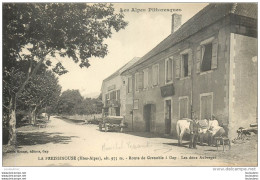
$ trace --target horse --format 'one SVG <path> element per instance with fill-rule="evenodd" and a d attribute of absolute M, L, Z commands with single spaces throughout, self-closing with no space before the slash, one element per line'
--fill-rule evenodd
<path fill-rule="evenodd" d="M 182 146 L 182 140 L 183 136 L 185 133 L 190 134 L 190 122 L 193 120 L 186 118 L 184 119 L 178 120 L 176 126 L 176 130 L 178 137 L 178 145 Z M 200 143 L 202 146 L 204 137 L 205 136 L 208 134 L 208 124 L 209 124 L 207 120 L 198 120 L 198 130 L 199 128 L 198 134 L 200 138 Z"/>
<path fill-rule="evenodd" d="M 185 133 L 190 134 L 190 122 L 193 120 L 186 118 L 184 119 L 178 120 L 176 124 L 176 130 L 178 137 L 178 145 L 181 146 L 182 144 L 182 140 L 183 136 Z"/>

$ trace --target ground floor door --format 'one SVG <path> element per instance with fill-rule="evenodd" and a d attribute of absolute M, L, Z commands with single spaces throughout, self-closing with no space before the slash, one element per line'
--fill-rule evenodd
<path fill-rule="evenodd" d="M 144 107 L 144 116 L 145 126 L 145 130 L 146 132 L 150 132 L 151 130 L 151 126 L 152 112 L 152 105 L 150 104 L 146 105 Z"/>
<path fill-rule="evenodd" d="M 166 100 L 165 103 L 165 134 L 170 134 L 171 130 L 171 118 L 172 120 L 171 113 L 171 108 L 172 110 L 171 104 L 171 100 Z"/>

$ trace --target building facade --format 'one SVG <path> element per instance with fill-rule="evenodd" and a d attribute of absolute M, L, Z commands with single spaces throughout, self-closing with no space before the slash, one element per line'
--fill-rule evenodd
<path fill-rule="evenodd" d="M 121 72 L 128 68 L 128 67 L 132 65 L 140 59 L 141 58 L 135 57 L 130 61 L 114 73 L 105 79 L 103 80 L 102 85 L 101 91 L 102 95 L 102 102 L 104 105 L 102 112 L 103 116 L 125 116 L 126 112 L 126 106 L 125 108 L 126 100 L 126 81 L 125 77 L 121 76 Z"/>
<path fill-rule="evenodd" d="M 172 20 L 172 33 L 165 39 L 138 61 L 121 73 L 126 79 L 126 100 L 125 107 L 127 112 L 133 112 L 126 114 L 126 119 L 133 127 L 133 131 L 141 131 L 156 132 L 176 135 L 176 124 L 177 120 L 196 116 L 200 119 L 210 119 L 214 113 L 220 124 L 227 130 L 229 137 L 233 138 L 237 135 L 236 130 L 240 127 L 248 127 L 250 123 L 255 123 L 257 119 L 257 4 L 248 4 L 236 3 L 230 4 L 226 3 L 224 4 L 211 4 L 203 9 L 184 24 L 179 27 L 175 27 L 179 25 L 180 15 L 173 13 Z"/>

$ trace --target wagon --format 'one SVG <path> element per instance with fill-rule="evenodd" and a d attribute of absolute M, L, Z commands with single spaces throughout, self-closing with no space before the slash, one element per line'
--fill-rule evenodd
<path fill-rule="evenodd" d="M 119 131 L 119 129 L 122 133 L 123 131 L 124 130 L 122 129 L 127 128 L 127 123 L 124 122 L 124 117 L 122 116 L 106 116 L 108 117 L 104 117 L 102 121 L 99 124 L 99 130 L 102 131 L 104 130 L 105 132 L 110 131 Z"/>

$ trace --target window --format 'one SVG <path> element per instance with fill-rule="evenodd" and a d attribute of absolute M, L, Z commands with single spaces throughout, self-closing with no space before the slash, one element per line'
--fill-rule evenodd
<path fill-rule="evenodd" d="M 148 68 L 143 71 L 144 75 L 144 79 L 143 77 L 144 82 L 143 85 L 145 90 L 146 89 L 148 88 Z"/>
<path fill-rule="evenodd" d="M 135 74 L 135 90 L 138 91 L 142 89 L 143 89 L 143 76 L 144 76 L 143 72 L 139 72 Z"/>
<path fill-rule="evenodd" d="M 203 72 L 211 70 L 212 54 L 212 43 L 204 45 L 202 47 L 202 55 L 201 70 Z"/>
<path fill-rule="evenodd" d="M 181 77 L 187 77 L 189 73 L 189 61 L 188 63 L 189 59 L 189 55 L 188 54 L 184 54 L 182 55 L 181 68 Z"/>
<path fill-rule="evenodd" d="M 204 93 L 206 94 L 201 94 L 200 97 L 200 113 L 201 119 L 210 119 L 212 115 L 213 107 L 213 93 Z"/>
<path fill-rule="evenodd" d="M 180 119 L 187 118 L 188 118 L 188 97 L 180 97 L 179 100 L 179 111 Z"/>
<path fill-rule="evenodd" d="M 159 84 L 159 64 L 155 64 L 157 65 L 153 65 L 152 70 L 153 85 L 155 86 Z"/>
<path fill-rule="evenodd" d="M 128 77 L 128 93 L 131 93 L 132 91 L 132 77 Z"/>
<path fill-rule="evenodd" d="M 110 100 L 116 99 L 116 91 L 112 91 L 110 94 Z"/>
<path fill-rule="evenodd" d="M 168 83 L 172 82 L 172 72 L 173 74 L 172 66 L 173 68 L 172 62 L 173 62 L 172 58 L 167 58 L 165 61 L 165 76 L 166 74 L 165 78 L 165 82 Z"/>
<path fill-rule="evenodd" d="M 201 42 L 200 46 L 198 46 L 197 51 L 197 73 L 204 72 L 206 72 L 217 68 L 217 63 L 218 45 L 218 40 L 213 37 Z"/>
<path fill-rule="evenodd" d="M 177 53 L 174 57 L 175 61 L 175 78 L 179 78 L 182 79 L 191 76 L 192 60 L 192 51 L 189 47 L 189 49 L 186 49 L 181 52 L 180 55 L 177 55 Z"/>

